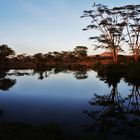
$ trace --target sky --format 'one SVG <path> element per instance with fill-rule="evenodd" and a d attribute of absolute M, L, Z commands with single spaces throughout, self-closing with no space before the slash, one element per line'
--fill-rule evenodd
<path fill-rule="evenodd" d="M 6 44 L 13 49 L 19 54 L 24 53 L 30 54 L 34 54 L 39 52 L 44 53 L 51 51 L 72 51 L 75 46 L 87 46 L 89 49 L 89 54 L 95 54 L 100 53 L 101 49 L 95 52 L 94 49 L 93 42 L 88 38 L 94 35 L 94 30 L 88 31 L 83 31 L 81 30 L 90 24 L 90 19 L 84 18 L 81 19 L 80 16 L 82 16 L 84 10 L 90 10 L 94 2 L 105 4 L 111 7 L 116 6 L 131 4 L 140 4 L 139 0 L 0 0 L 0 44 Z"/>

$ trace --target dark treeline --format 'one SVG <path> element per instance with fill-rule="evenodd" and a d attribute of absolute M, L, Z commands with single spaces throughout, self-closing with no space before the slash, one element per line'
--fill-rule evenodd
<path fill-rule="evenodd" d="M 50 68 L 56 67 L 59 68 L 59 67 L 68 68 L 71 70 L 74 70 L 80 67 L 92 68 L 95 63 L 100 63 L 104 64 L 113 63 L 112 57 L 110 56 L 106 57 L 102 57 L 99 55 L 94 56 L 90 56 L 87 54 L 88 48 L 84 46 L 79 46 L 75 47 L 73 51 L 65 51 L 59 52 L 53 51 L 55 52 L 41 53 L 37 53 L 33 55 L 21 54 L 16 55 L 15 51 L 6 45 L 1 45 L 0 48 L 0 69 L 29 69 L 44 70 Z M 129 62 L 133 62 L 133 57 L 131 56 L 127 56 L 119 55 L 118 60 L 118 62 L 122 63 Z"/>
<path fill-rule="evenodd" d="M 87 62 L 92 62 L 93 60 L 93 58 L 87 56 L 87 52 L 88 48 L 84 46 L 78 46 L 72 51 L 66 51 L 58 52 L 54 51 L 54 52 L 43 53 L 39 53 L 32 55 L 23 54 L 15 55 L 15 51 L 10 48 L 6 45 L 1 45 L 0 48 L 0 68 L 5 68 L 12 69 L 10 68 L 17 69 L 44 69 L 48 67 L 48 66 L 50 67 L 57 66 L 61 66 L 61 68 L 64 64 L 65 66 L 69 65 L 80 64 Z"/>

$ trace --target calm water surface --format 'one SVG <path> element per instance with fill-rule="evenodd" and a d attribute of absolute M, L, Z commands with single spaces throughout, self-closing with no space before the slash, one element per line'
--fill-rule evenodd
<path fill-rule="evenodd" d="M 92 110 L 99 110 L 99 106 L 92 106 L 95 104 L 91 102 L 94 97 L 95 99 L 95 94 L 98 94 L 99 96 L 106 95 L 110 94 L 113 89 L 112 85 L 109 87 L 108 83 L 100 79 L 96 72 L 92 70 L 85 73 L 67 71 L 56 73 L 52 70 L 52 71 L 36 73 L 32 70 L 23 70 L 25 71 L 17 70 L 11 70 L 6 73 L 5 78 L 15 80 L 16 82 L 5 90 L 1 88 L 0 93 L 0 107 L 1 113 L 0 122 L 11 122 L 26 123 L 30 123 L 36 125 L 45 125 L 49 123 L 55 123 L 59 124 L 64 127 L 65 130 L 71 133 L 77 133 L 85 131 L 85 127 L 90 126 L 95 120 L 92 115 Z M 129 93 L 131 93 L 133 86 L 129 85 L 129 87 L 122 77 L 117 85 L 117 91 L 121 96 L 123 98 L 127 97 Z"/>

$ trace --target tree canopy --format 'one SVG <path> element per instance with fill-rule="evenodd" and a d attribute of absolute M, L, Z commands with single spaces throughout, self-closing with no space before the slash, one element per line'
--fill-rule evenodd
<path fill-rule="evenodd" d="M 112 55 L 113 59 L 115 63 L 117 62 L 118 54 L 119 51 L 123 51 L 124 50 L 123 47 L 126 42 L 133 51 L 135 61 L 137 61 L 139 54 L 140 44 L 139 40 L 140 34 L 139 35 L 140 29 L 140 5 L 129 5 L 120 7 L 108 8 L 108 6 L 103 5 L 94 3 L 93 7 L 92 5 L 92 10 L 85 10 L 83 16 L 81 16 L 81 18 L 86 17 L 90 17 L 91 19 L 91 23 L 84 29 L 82 30 L 87 30 L 92 29 L 97 30 L 96 34 L 89 38 L 94 40 L 95 49 L 102 48 L 104 48 L 110 51 Z"/>
<path fill-rule="evenodd" d="M 15 55 L 15 51 L 10 48 L 6 45 L 0 45 L 0 56 L 1 58 L 5 58 L 10 56 Z"/>

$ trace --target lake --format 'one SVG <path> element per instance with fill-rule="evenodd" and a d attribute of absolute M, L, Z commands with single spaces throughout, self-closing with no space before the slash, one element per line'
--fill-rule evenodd
<path fill-rule="evenodd" d="M 25 123 L 34 125 L 38 126 L 42 125 L 44 126 L 51 123 L 58 124 L 64 129 L 66 133 L 77 136 L 81 134 L 92 133 L 97 133 L 95 134 L 103 133 L 122 135 L 121 133 L 130 136 L 131 127 L 134 131 L 134 128 L 138 129 L 135 124 L 135 120 L 137 123 L 140 119 L 139 114 L 140 112 L 139 107 L 139 88 L 135 87 L 135 85 L 130 84 L 122 77 L 117 76 L 118 79 L 113 80 L 113 76 L 109 82 L 109 78 L 104 76 L 100 76 L 98 71 L 91 70 L 87 71 L 83 70 L 81 71 L 77 70 L 73 71 L 67 70 L 56 72 L 54 68 L 53 70 L 37 72 L 33 70 L 12 70 L 2 71 L 0 75 L 0 122 L 13 123 L 11 122 L 20 123 Z M 134 134 L 138 139 L 139 135 L 135 131 Z"/>

